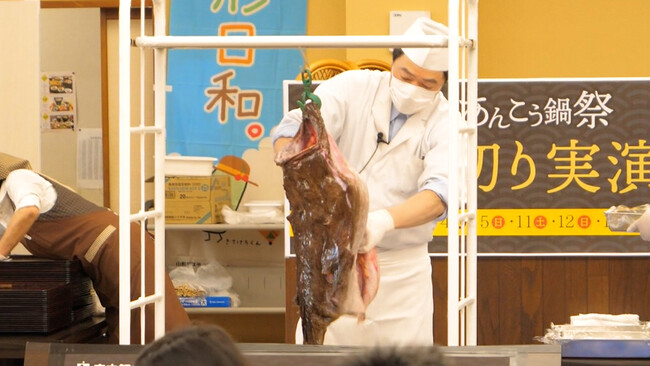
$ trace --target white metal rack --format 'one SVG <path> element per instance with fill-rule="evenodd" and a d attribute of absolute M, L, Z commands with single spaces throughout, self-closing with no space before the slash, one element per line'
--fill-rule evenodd
<path fill-rule="evenodd" d="M 155 326 L 156 339 L 164 334 L 164 249 L 165 245 L 164 194 L 164 183 L 166 76 L 167 48 L 366 48 L 415 47 L 449 47 L 449 61 L 448 97 L 450 104 L 450 162 L 448 217 L 449 228 L 448 243 L 448 345 L 476 345 L 476 156 L 477 134 L 476 124 L 477 108 L 477 42 L 478 0 L 449 0 L 449 37 L 439 36 L 254 36 L 166 36 L 166 4 L 164 0 L 153 0 L 154 36 L 147 36 L 144 31 L 144 10 L 141 11 L 141 33 L 134 44 L 141 49 L 150 48 L 154 50 L 154 126 L 144 126 L 143 115 L 139 126 L 131 127 L 130 104 L 131 0 L 120 0 L 119 11 L 119 201 L 120 227 L 127 229 L 132 221 L 140 221 L 144 236 L 146 218 L 154 222 L 156 255 L 155 262 L 155 294 L 147 297 L 143 292 L 138 300 L 130 301 L 130 267 L 124 264 L 130 263 L 130 230 L 120 230 L 120 335 L 120 344 L 129 344 L 130 338 L 130 312 L 122 309 L 144 308 L 145 304 L 154 303 L 156 311 Z M 145 135 L 154 135 L 154 211 L 145 211 L 143 197 L 139 207 L 133 215 L 130 201 L 131 134 L 137 134 L 143 142 Z M 142 170 L 140 182 L 144 182 L 144 144 L 141 144 L 140 157 Z M 141 110 L 144 110 L 144 96 L 140 95 Z M 141 198 L 144 196 L 144 183 L 140 183 Z M 460 235 L 451 229 L 460 227 Z M 458 110 L 463 112 L 464 119 L 459 117 Z M 140 90 L 145 90 L 143 78 Z M 141 62 L 141 74 L 145 65 Z"/>
<path fill-rule="evenodd" d="M 478 0 L 469 0 L 460 4 L 456 1 L 449 0 L 449 69 L 448 92 L 450 120 L 453 126 L 449 130 L 449 161 L 448 236 L 448 346 L 477 345 L 477 241 L 477 164 L 478 62 Z M 462 47 L 461 39 L 469 39 L 474 42 L 471 47 Z M 464 118 L 459 118 L 458 112 L 459 108 Z M 453 1 L 457 6 L 452 6 Z"/>

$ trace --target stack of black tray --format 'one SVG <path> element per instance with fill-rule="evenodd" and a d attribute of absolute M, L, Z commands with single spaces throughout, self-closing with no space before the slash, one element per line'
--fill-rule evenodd
<path fill-rule="evenodd" d="M 93 314 L 95 307 L 92 294 L 92 282 L 83 270 L 81 263 L 77 260 L 55 260 L 40 258 L 28 255 L 22 256 L 13 256 L 10 262 L 0 262 L 0 332 L 23 333 L 47 333 L 61 329 L 77 321 L 88 318 Z"/>

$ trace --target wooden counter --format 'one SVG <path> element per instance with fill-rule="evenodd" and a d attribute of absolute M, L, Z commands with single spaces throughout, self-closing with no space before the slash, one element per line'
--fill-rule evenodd
<path fill-rule="evenodd" d="M 98 317 L 92 317 L 55 332 L 48 334 L 10 333 L 0 333 L 0 365 L 10 365 L 17 364 L 22 365 L 25 353 L 25 346 L 28 341 L 33 342 L 58 343 L 103 343 L 103 336 L 106 330 L 106 323 L 104 317 L 96 316 Z"/>
<path fill-rule="evenodd" d="M 132 364 L 144 346 L 138 345 L 130 345 L 50 344 L 29 342 L 24 366 L 75 366 L 82 362 L 92 365 L 102 364 L 107 365 Z M 440 347 L 440 351 L 447 357 L 447 366 L 507 366 L 511 365 L 526 366 L 560 366 L 561 357 L 559 345 L 547 345 L 525 346 L 513 346 Z M 313 366 L 335 366 L 341 363 L 344 358 L 368 350 L 368 348 L 354 347 L 275 344 L 247 343 L 239 343 L 238 346 L 252 366 L 308 365 Z"/>

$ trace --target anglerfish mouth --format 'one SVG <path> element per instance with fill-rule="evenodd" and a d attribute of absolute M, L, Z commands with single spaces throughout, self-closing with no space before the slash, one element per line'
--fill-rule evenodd
<path fill-rule="evenodd" d="M 311 115 L 307 109 L 304 113 L 303 120 L 299 130 L 293 138 L 277 155 L 275 159 L 276 164 L 281 165 L 286 162 L 297 158 L 316 147 L 318 143 L 318 136 L 319 132 L 312 120 L 318 117 Z"/>

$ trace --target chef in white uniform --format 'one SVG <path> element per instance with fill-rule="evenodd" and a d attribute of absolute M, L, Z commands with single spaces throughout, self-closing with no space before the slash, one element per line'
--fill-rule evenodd
<path fill-rule="evenodd" d="M 433 345 L 433 301 L 430 260 L 427 247 L 437 222 L 446 217 L 448 182 L 448 102 L 440 91 L 447 79 L 448 53 L 446 48 L 407 48 L 394 50 L 392 72 L 353 70 L 342 73 L 321 83 L 314 93 L 322 100 L 321 114 L 328 129 L 352 169 L 356 170 L 367 184 L 370 201 L 370 210 L 367 227 L 368 244 L 365 250 L 377 246 L 380 280 L 378 293 L 367 309 L 365 321 L 359 322 L 356 317 L 342 316 L 328 327 L 324 343 L 338 345 Z M 289 112 L 273 132 L 276 153 L 295 135 L 301 122 L 301 110 L 297 109 Z M 407 30 L 406 35 L 448 35 L 446 27 L 427 18 L 420 18 Z M 300 321 L 296 333 L 296 343 L 303 343 Z"/>

